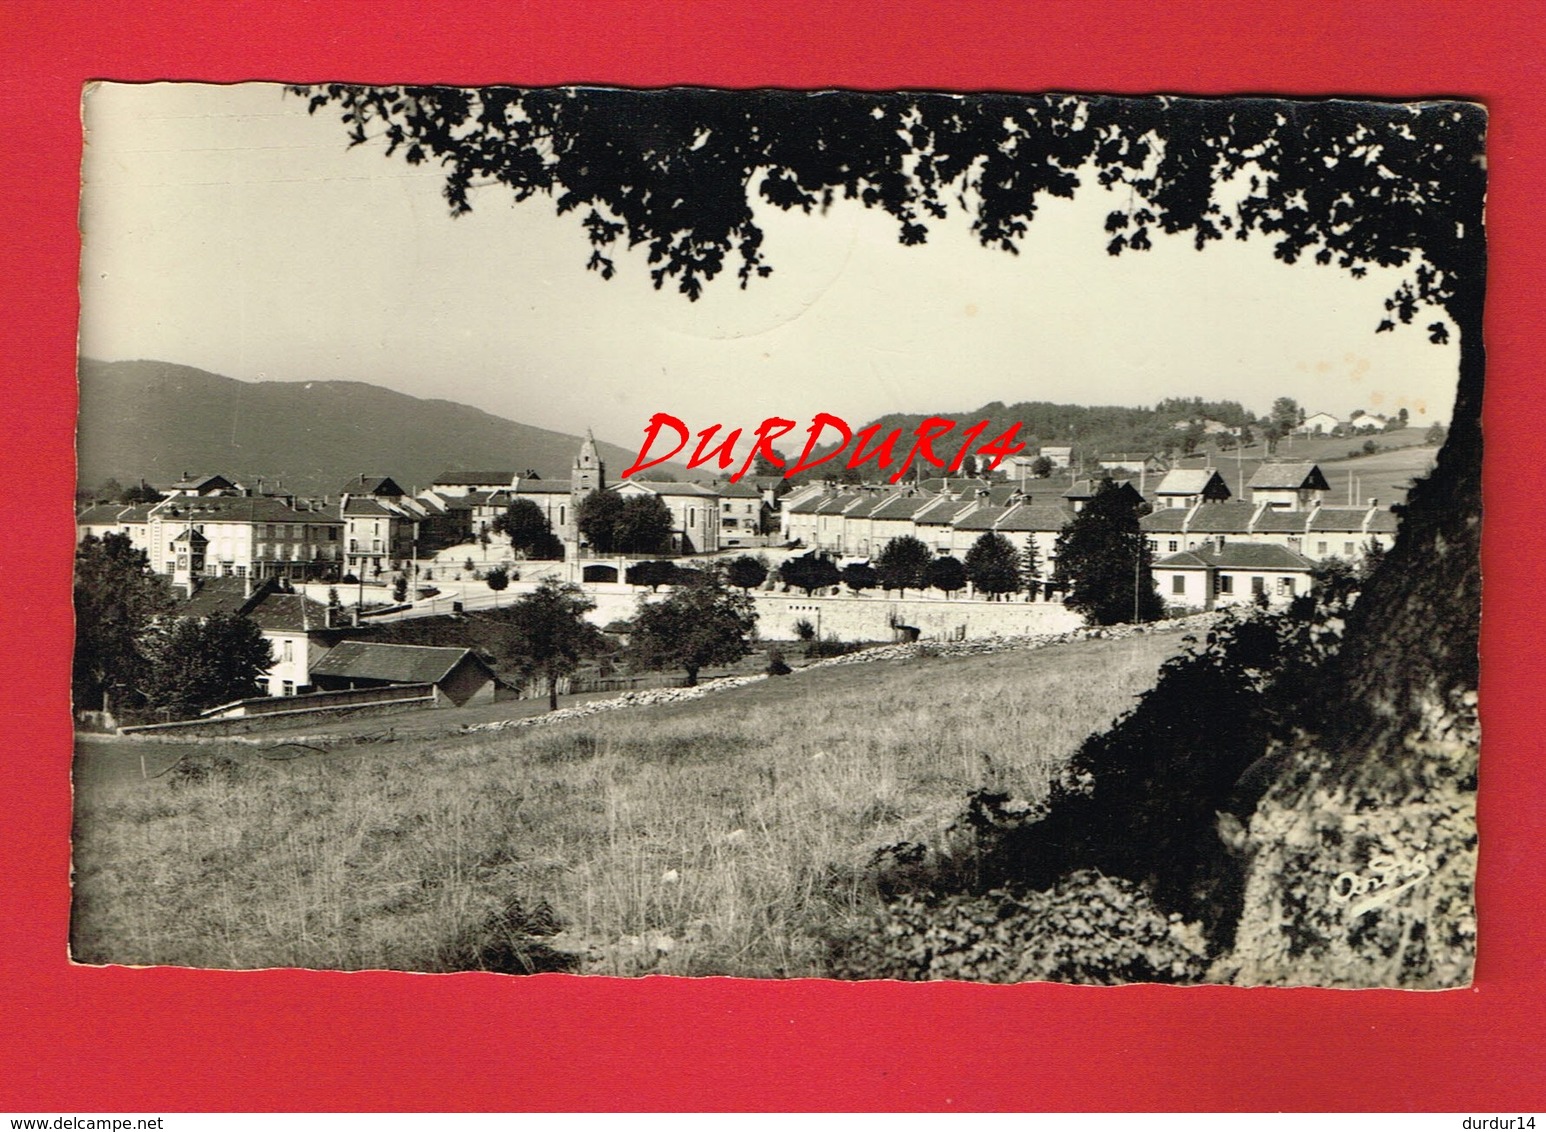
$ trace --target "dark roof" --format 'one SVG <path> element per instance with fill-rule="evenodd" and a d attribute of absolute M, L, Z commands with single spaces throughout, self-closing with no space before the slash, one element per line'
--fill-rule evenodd
<path fill-rule="evenodd" d="M 1329 486 L 1317 465 L 1308 462 L 1298 463 L 1274 463 L 1261 465 L 1252 476 L 1247 485 L 1251 489 L 1286 490 L 1316 489 L 1329 491 Z"/>
<path fill-rule="evenodd" d="M 266 497 L 217 497 L 173 497 L 154 506 L 157 514 L 171 517 L 243 522 L 265 522 L 320 523 L 337 520 L 336 512 L 322 512 L 296 509 L 277 499 Z"/>
<path fill-rule="evenodd" d="M 958 516 L 978 503 L 974 500 L 956 500 L 939 496 L 914 515 L 915 522 L 933 525 L 948 525 Z"/>
<path fill-rule="evenodd" d="M 1399 517 L 1393 512 L 1389 510 L 1378 510 L 1370 519 L 1366 530 L 1371 533 L 1379 532 L 1395 534 L 1399 526 Z"/>
<path fill-rule="evenodd" d="M 183 617 L 206 617 L 216 613 L 241 614 L 251 597 L 246 579 L 230 577 L 204 579 L 196 592 L 178 606 L 176 612 Z"/>
<path fill-rule="evenodd" d="M 875 494 L 863 497 L 862 500 L 844 512 L 847 517 L 858 518 L 864 518 L 871 517 L 875 511 L 886 504 L 894 496 L 887 494 Z"/>
<path fill-rule="evenodd" d="M 1098 491 L 1102 480 L 1083 479 L 1077 481 L 1067 490 L 1063 494 L 1063 498 L 1073 500 L 1086 500 L 1093 499 Z M 1115 488 L 1130 493 L 1135 499 L 1141 499 L 1141 494 L 1129 479 L 1114 479 L 1110 481 Z"/>
<path fill-rule="evenodd" d="M 327 627 L 328 607 L 299 594 L 289 593 L 265 592 L 247 613 L 248 617 L 266 631 L 290 631 L 317 630 Z"/>
<path fill-rule="evenodd" d="M 1246 533 L 1257 508 L 1253 504 L 1241 501 L 1228 501 L 1216 503 L 1206 502 L 1194 507 L 1188 527 L 1189 532 L 1204 533 Z"/>
<path fill-rule="evenodd" d="M 370 515 L 395 517 L 400 514 L 374 499 L 362 496 L 350 496 L 343 504 L 341 511 L 342 515 Z"/>
<path fill-rule="evenodd" d="M 894 496 L 881 506 L 872 510 L 870 514 L 871 519 L 884 520 L 910 519 L 914 517 L 917 513 L 934 502 L 936 497 L 921 496 Z"/>
<path fill-rule="evenodd" d="M 358 641 L 344 641 L 333 647 L 312 669 L 312 675 L 389 681 L 395 683 L 439 683 L 466 658 L 471 657 L 474 663 L 483 664 L 469 648 L 437 647 Z"/>
<path fill-rule="evenodd" d="M 572 490 L 572 481 L 567 479 L 563 480 L 528 479 L 522 478 L 515 489 L 515 495 L 550 495 L 555 494 L 570 495 Z"/>
<path fill-rule="evenodd" d="M 512 470 L 446 470 L 436 477 L 433 483 L 460 486 L 473 486 L 485 484 L 494 485 L 508 485 L 515 481 L 516 473 Z"/>
<path fill-rule="evenodd" d="M 190 545 L 196 542 L 206 544 L 208 543 L 208 539 L 200 532 L 190 527 L 186 529 L 176 536 L 170 541 L 174 542 L 187 541 Z"/>
<path fill-rule="evenodd" d="M 339 490 L 339 494 L 400 496 L 407 493 L 389 476 L 375 476 L 362 474 L 347 482 Z"/>
<path fill-rule="evenodd" d="M 1280 510 L 1265 507 L 1255 520 L 1252 529 L 1254 533 L 1303 533 L 1310 516 L 1309 512 Z"/>
<path fill-rule="evenodd" d="M 723 483 L 715 486 L 718 494 L 727 498 L 761 498 L 762 492 L 756 487 L 749 483 L 742 482 L 740 483 Z"/>
<path fill-rule="evenodd" d="M 819 494 L 808 497 L 785 509 L 791 514 L 808 514 L 817 512 L 828 497 L 824 495 Z"/>
<path fill-rule="evenodd" d="M 957 530 L 974 531 L 988 531 L 993 530 L 996 523 L 1006 512 L 1006 508 L 995 506 L 990 504 L 982 507 L 963 517 L 954 524 Z"/>
<path fill-rule="evenodd" d="M 1050 504 L 1018 504 L 1004 513 L 994 529 L 998 531 L 1061 531 L 1074 517 L 1071 512 Z"/>
<path fill-rule="evenodd" d="M 1395 532 L 1397 524 L 1396 516 L 1388 511 L 1375 511 L 1372 517 L 1368 507 L 1322 507 L 1316 510 L 1307 529 L 1317 532 L 1338 532 L 1361 533 L 1368 521 L 1370 531 Z"/>
<path fill-rule="evenodd" d="M 1147 515 L 1140 517 L 1140 528 L 1146 532 L 1181 532 L 1191 509 L 1180 507 L 1161 507 Z"/>
<path fill-rule="evenodd" d="M 1156 568 L 1196 568 L 1208 566 L 1224 569 L 1260 569 L 1309 571 L 1314 567 L 1309 559 L 1280 545 L 1263 543 L 1225 542 L 1222 548 L 1207 546 L 1169 556 L 1155 564 Z"/>
<path fill-rule="evenodd" d="M 825 515 L 845 513 L 848 508 L 862 502 L 865 497 L 850 492 L 820 497 L 814 509 L 815 513 Z"/>
<path fill-rule="evenodd" d="M 720 494 L 717 490 L 692 482 L 628 480 L 630 483 L 659 495 L 711 497 Z"/>
<path fill-rule="evenodd" d="M 129 509 L 127 505 L 120 503 L 109 503 L 105 504 L 97 504 L 86 509 L 77 516 L 77 523 L 83 525 L 94 525 L 117 524 L 123 512 Z"/>

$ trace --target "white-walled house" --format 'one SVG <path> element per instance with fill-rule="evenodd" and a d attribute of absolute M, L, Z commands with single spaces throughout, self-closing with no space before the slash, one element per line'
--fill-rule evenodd
<path fill-rule="evenodd" d="M 712 553 L 720 549 L 720 495 L 715 489 L 694 483 L 657 482 L 628 479 L 614 488 L 620 496 L 654 495 L 663 502 L 672 515 L 672 549 L 679 553 Z"/>
<path fill-rule="evenodd" d="M 1307 558 L 1283 547 L 1269 544 L 1228 542 L 1223 539 L 1163 558 L 1154 564 L 1153 571 L 1159 594 L 1168 605 L 1185 609 L 1209 610 L 1266 599 L 1267 604 L 1282 604 L 1310 591 L 1313 565 Z"/>

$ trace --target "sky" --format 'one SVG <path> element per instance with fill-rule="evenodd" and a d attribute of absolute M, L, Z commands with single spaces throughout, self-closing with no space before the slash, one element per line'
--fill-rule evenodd
<path fill-rule="evenodd" d="M 271 84 L 100 84 L 85 94 L 81 354 L 103 360 L 147 358 L 186 364 L 242 380 L 358 379 L 417 396 L 451 399 L 529 424 L 637 446 L 653 413 L 669 412 L 695 429 L 832 413 L 856 425 L 887 412 L 966 412 L 993 400 L 1150 405 L 1171 395 L 1237 401 L 1262 414 L 1277 396 L 1293 396 L 1307 411 L 1408 413 L 1415 424 L 1448 420 L 1456 382 L 1457 345 L 1432 346 L 1418 325 L 1373 333 L 1400 273 L 1372 269 L 1362 281 L 1334 268 L 1276 263 L 1267 240 L 1222 241 L 1198 252 L 1187 238 L 1157 236 L 1150 252 L 1108 257 L 1101 219 L 1125 201 L 1096 186 L 1043 206 L 1017 256 L 978 246 L 961 219 L 933 223 L 926 246 L 902 248 L 886 215 L 839 201 L 824 216 L 759 209 L 772 275 L 741 291 L 730 272 L 709 284 L 700 302 L 652 288 L 642 252 L 619 252 L 612 281 L 583 269 L 590 251 L 575 216 L 557 217 L 547 197 L 517 205 L 499 185 L 478 189 L 470 215 L 450 217 L 436 167 L 412 167 L 371 145 L 349 149 L 335 110 L 308 117 L 304 101 Z"/>

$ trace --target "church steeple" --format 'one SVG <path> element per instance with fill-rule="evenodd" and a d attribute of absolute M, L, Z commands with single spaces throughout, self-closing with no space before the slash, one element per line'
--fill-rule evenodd
<path fill-rule="evenodd" d="M 573 463 L 571 477 L 570 499 L 562 537 L 569 547 L 568 555 L 572 557 L 579 550 L 581 538 L 577 522 L 577 515 L 581 502 L 591 494 L 606 488 L 604 463 L 600 457 L 591 429 L 587 428 L 586 436 Z"/>

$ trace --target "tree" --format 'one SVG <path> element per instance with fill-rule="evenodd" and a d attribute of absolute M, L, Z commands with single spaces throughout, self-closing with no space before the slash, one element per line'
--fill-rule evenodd
<path fill-rule="evenodd" d="M 1426 431 L 1424 435 L 1424 443 L 1430 445 L 1443 445 L 1447 438 L 1447 430 L 1442 423 L 1434 422 Z"/>
<path fill-rule="evenodd" d="M 635 666 L 650 669 L 683 668 L 687 675 L 686 686 L 695 686 L 700 669 L 709 665 L 734 663 L 748 652 L 748 639 L 756 627 L 757 615 L 751 597 L 729 591 L 716 571 L 709 571 L 689 585 L 680 586 L 664 601 L 650 602 L 642 598 L 630 638 L 630 656 Z"/>
<path fill-rule="evenodd" d="M 841 569 L 841 579 L 856 595 L 864 590 L 876 587 L 880 581 L 877 571 L 869 563 L 860 562 L 849 564 Z"/>
<path fill-rule="evenodd" d="M 1280 435 L 1288 435 L 1300 423 L 1302 415 L 1301 411 L 1296 400 L 1286 396 L 1275 398 L 1269 415 L 1272 422 L 1277 426 Z"/>
<path fill-rule="evenodd" d="M 898 590 L 904 598 L 906 589 L 923 589 L 927 585 L 928 570 L 933 557 L 926 545 L 914 536 L 903 535 L 889 541 L 874 563 L 880 578 L 881 584 L 886 590 Z"/>
<path fill-rule="evenodd" d="M 1031 473 L 1035 478 L 1044 479 L 1051 475 L 1055 466 L 1049 456 L 1039 455 L 1032 462 L 1030 466 Z"/>
<path fill-rule="evenodd" d="M 1038 545 L 1033 534 L 1028 536 L 1026 544 L 1021 553 L 1018 561 L 1020 588 L 1033 600 L 1041 584 L 1041 563 Z"/>
<path fill-rule="evenodd" d="M 779 577 L 784 583 L 802 589 L 809 596 L 817 589 L 838 585 L 842 577 L 835 564 L 825 554 L 803 554 L 789 559 L 779 568 Z"/>
<path fill-rule="evenodd" d="M 940 590 L 949 596 L 965 587 L 967 578 L 965 569 L 961 561 L 951 556 L 935 557 L 929 564 L 927 578 L 929 587 Z"/>
<path fill-rule="evenodd" d="M 747 555 L 740 555 L 729 563 L 726 570 L 726 579 L 728 583 L 741 589 L 745 593 L 749 593 L 750 589 L 761 585 L 768 576 L 767 566 L 757 558 Z"/>
<path fill-rule="evenodd" d="M 263 694 L 260 677 L 276 663 L 271 648 L 257 623 L 245 617 L 229 613 L 216 613 L 204 618 L 180 618 L 156 637 L 150 649 L 150 666 L 145 698 L 151 706 L 168 709 L 180 716 L 190 716 L 210 707 Z"/>
<path fill-rule="evenodd" d="M 1107 479 L 1058 538 L 1057 559 L 1054 581 L 1067 591 L 1066 605 L 1084 615 L 1090 624 L 1101 625 L 1158 619 L 1163 613 L 1163 604 L 1154 586 L 1147 540 L 1140 530 L 1137 511 Z"/>
<path fill-rule="evenodd" d="M 406 575 L 400 574 L 393 581 L 392 595 L 394 602 L 401 603 L 405 602 L 407 598 L 409 585 L 408 579 Z"/>
<path fill-rule="evenodd" d="M 624 579 L 627 584 L 651 587 L 651 592 L 656 592 L 661 585 L 673 584 L 678 580 L 679 570 L 673 562 L 665 560 L 646 560 L 630 565 L 625 572 Z"/>
<path fill-rule="evenodd" d="M 135 698 L 142 692 L 148 670 L 147 645 L 154 622 L 172 611 L 173 595 L 166 579 L 151 572 L 145 551 L 134 548 L 128 536 L 110 532 L 101 538 L 88 535 L 75 550 L 74 599 L 76 626 L 72 686 L 76 705 L 106 706 L 115 688 Z"/>
<path fill-rule="evenodd" d="M 633 495 L 624 501 L 613 528 L 613 550 L 625 554 L 650 554 L 669 551 L 674 524 L 670 509 L 657 495 Z"/>
<path fill-rule="evenodd" d="M 504 514 L 497 516 L 493 522 L 494 532 L 507 535 L 516 554 L 531 559 L 562 558 L 562 545 L 553 532 L 547 515 L 533 500 L 517 497 L 507 508 Z M 552 553 L 555 544 L 559 550 L 557 556 Z"/>
<path fill-rule="evenodd" d="M 602 650 L 604 643 L 601 631 L 585 620 L 585 614 L 596 607 L 577 586 L 546 577 L 535 589 L 516 600 L 505 615 L 510 631 L 505 647 L 506 659 L 526 678 L 540 677 L 547 685 L 549 711 L 558 709 L 558 680 L 575 672 L 581 660 Z"/>
<path fill-rule="evenodd" d="M 496 596 L 495 602 L 497 608 L 498 600 L 498 594 L 508 587 L 510 580 L 509 572 L 505 566 L 499 565 L 488 570 L 485 575 L 485 583 Z"/>
<path fill-rule="evenodd" d="M 1015 592 L 1020 587 L 1019 560 L 1012 543 L 1002 535 L 988 530 L 980 535 L 967 552 L 964 564 L 967 576 L 977 590 L 995 599 L 1004 594 Z"/>
<path fill-rule="evenodd" d="M 624 501 L 616 492 L 609 490 L 599 490 L 584 496 L 576 510 L 576 526 L 594 552 L 600 554 L 614 553 L 615 545 L 616 529 L 622 510 Z"/>
<path fill-rule="evenodd" d="M 1321 748 L 1294 747 L 1326 774 L 1300 774 L 1275 804 L 1305 805 L 1310 783 L 1333 781 L 1363 795 L 1419 760 L 1433 728 L 1457 721 L 1446 742 L 1474 748 L 1480 610 L 1481 410 L 1486 365 L 1482 331 L 1486 278 L 1485 107 L 1455 102 L 1376 103 L 988 95 L 671 91 L 378 88 L 335 85 L 294 89 L 342 116 L 351 145 L 379 139 L 411 163 L 441 162 L 451 211 L 469 210 L 474 185 L 504 184 L 519 201 L 545 201 L 582 224 L 592 243 L 588 267 L 610 278 L 616 245 L 641 246 L 656 287 L 672 282 L 692 300 L 730 264 L 743 287 L 772 271 L 749 193 L 779 208 L 812 211 L 841 195 L 891 215 L 904 245 L 925 242 L 930 224 L 963 218 L 984 246 L 1013 252 L 1049 197 L 1070 197 L 1085 183 L 1111 190 L 1112 208 L 1098 237 L 1112 256 L 1148 250 L 1157 234 L 1188 239 L 1199 251 L 1227 237 L 1269 241 L 1275 258 L 1289 265 L 1305 260 L 1359 277 L 1372 265 L 1400 272 L 1374 333 L 1418 323 L 1438 345 L 1458 334 L 1460 379 L 1448 434 L 1432 473 L 1410 490 L 1397 542 L 1349 615 L 1328 691 L 1303 703 L 1299 723 L 1323 736 Z M 1257 854 L 1257 874 L 1301 880 L 1273 854 Z"/>

